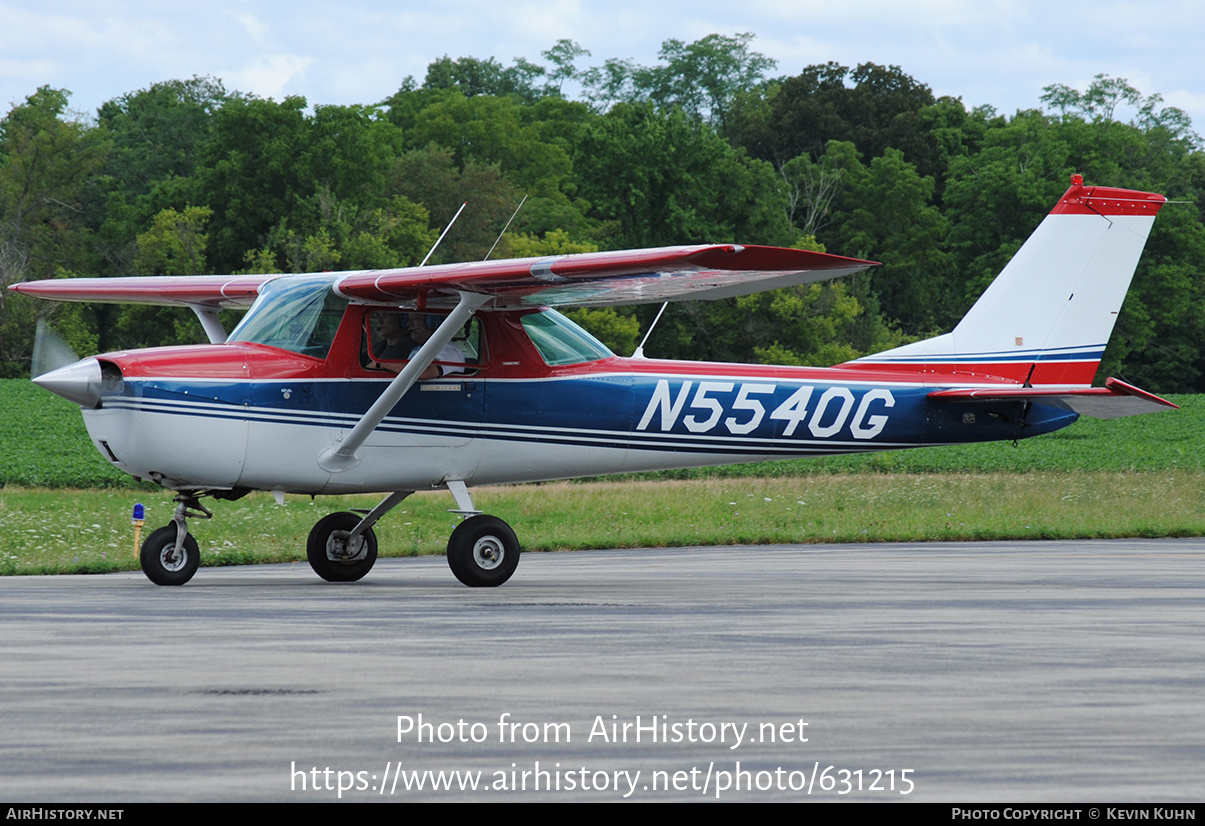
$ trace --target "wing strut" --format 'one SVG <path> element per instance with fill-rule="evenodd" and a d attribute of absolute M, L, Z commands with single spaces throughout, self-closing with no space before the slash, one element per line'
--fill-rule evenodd
<path fill-rule="evenodd" d="M 358 449 L 448 343 L 479 307 L 490 299 L 490 295 L 465 292 L 459 292 L 460 301 L 421 348 L 384 391 L 342 441 L 321 451 L 318 458 L 319 467 L 333 473 L 349 470 L 360 463 L 355 454 Z"/>
<path fill-rule="evenodd" d="M 227 334 L 218 317 L 218 308 L 190 303 L 189 307 L 194 313 L 200 322 L 210 342 L 216 344 L 225 343 L 227 339 Z"/>

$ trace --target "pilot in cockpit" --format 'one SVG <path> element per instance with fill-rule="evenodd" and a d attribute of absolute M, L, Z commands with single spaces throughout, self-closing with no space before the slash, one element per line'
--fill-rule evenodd
<path fill-rule="evenodd" d="M 374 359 L 367 364 L 368 368 L 398 373 L 405 365 L 405 361 L 414 357 L 422 345 L 426 343 L 444 318 L 440 315 L 416 313 L 376 312 L 371 314 L 372 352 Z M 418 378 L 424 380 L 464 372 L 465 355 L 456 343 L 448 343 L 438 355 L 436 361 L 450 363 L 429 365 Z"/>
<path fill-rule="evenodd" d="M 424 380 L 464 372 L 465 355 L 456 342 L 449 342 L 440 352 L 436 358 L 436 362 L 448 362 L 443 364 L 433 363 L 426 368 L 419 378 Z M 421 346 L 427 342 L 442 320 L 442 316 L 409 313 L 407 331 L 414 345 L 409 357 L 414 358 Z"/>
<path fill-rule="evenodd" d="M 373 354 L 380 360 L 394 361 L 407 359 L 415 346 L 404 325 L 404 318 L 402 314 L 394 312 L 377 312 L 372 315 L 374 337 L 373 344 Z"/>

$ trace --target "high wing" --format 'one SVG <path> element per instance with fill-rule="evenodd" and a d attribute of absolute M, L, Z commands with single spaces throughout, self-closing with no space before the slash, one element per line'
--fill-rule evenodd
<path fill-rule="evenodd" d="M 453 305 L 462 291 L 490 296 L 482 309 L 502 309 L 529 306 L 603 306 L 683 300 L 712 300 L 834 278 L 878 265 L 874 262 L 814 252 L 772 247 L 731 245 L 673 247 L 343 273 L 334 286 L 338 293 L 355 300 L 393 304 Z M 133 303 L 211 308 L 247 306 L 254 302 L 262 285 L 282 275 L 176 276 L 68 279 L 18 283 L 9 289 L 39 298 L 78 302 Z"/>
<path fill-rule="evenodd" d="M 241 276 L 221 275 L 125 277 L 58 279 L 16 283 L 8 289 L 42 299 L 73 302 L 126 303 L 213 308 L 244 308 L 253 304 L 263 284 L 282 276 L 278 274 Z"/>

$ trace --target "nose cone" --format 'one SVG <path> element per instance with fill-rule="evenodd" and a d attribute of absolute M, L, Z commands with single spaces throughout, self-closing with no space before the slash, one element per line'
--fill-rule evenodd
<path fill-rule="evenodd" d="M 32 379 L 33 383 L 86 408 L 97 408 L 100 404 L 102 384 L 102 369 L 96 358 L 86 358 L 79 361 L 51 371 Z"/>

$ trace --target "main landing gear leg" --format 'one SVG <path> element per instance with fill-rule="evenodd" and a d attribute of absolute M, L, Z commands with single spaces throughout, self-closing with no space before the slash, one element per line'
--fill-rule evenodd
<path fill-rule="evenodd" d="M 199 551 L 196 541 L 187 531 L 186 517 L 209 519 L 213 513 L 199 503 L 196 493 L 178 492 L 175 498 L 177 504 L 172 523 L 151 533 L 143 543 L 140 553 L 140 566 L 145 575 L 155 584 L 164 586 L 181 585 L 191 580 L 199 565 Z"/>
<path fill-rule="evenodd" d="M 359 580 L 371 570 L 377 558 L 377 541 L 372 528 L 380 518 L 414 492 L 397 490 L 362 517 L 353 512 L 339 512 L 326 516 L 313 527 L 307 542 L 307 558 L 312 568 L 322 579 L 332 582 L 350 582 Z"/>
<path fill-rule="evenodd" d="M 445 483 L 459 506 L 454 512 L 467 517 L 453 532 L 447 545 L 447 560 L 452 572 L 460 582 L 470 587 L 495 587 L 504 583 L 513 575 L 519 561 L 520 549 L 515 533 L 506 522 L 496 517 L 483 514 L 473 508 L 471 497 L 462 481 L 452 481 Z"/>

